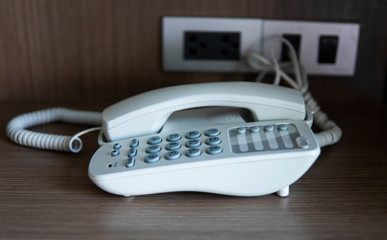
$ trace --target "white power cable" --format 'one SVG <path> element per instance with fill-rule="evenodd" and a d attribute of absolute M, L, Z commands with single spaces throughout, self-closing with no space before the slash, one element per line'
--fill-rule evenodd
<path fill-rule="evenodd" d="M 31 147 L 50 150 L 73 152 L 75 153 L 80 151 L 82 147 L 82 140 L 78 137 L 92 131 L 96 131 L 102 128 L 98 127 L 85 130 L 78 133 L 73 136 L 67 136 L 43 133 L 27 130 L 25 129 L 34 126 L 59 121 L 68 123 L 96 125 L 100 126 L 102 122 L 102 114 L 99 112 L 86 111 L 72 110 L 64 108 L 51 108 L 43 110 L 27 113 L 17 116 L 8 123 L 6 129 L 6 133 L 10 140 L 18 144 Z"/>
<path fill-rule="evenodd" d="M 295 77 L 295 79 L 291 78 L 283 69 L 289 70 L 289 64 L 279 63 L 272 51 L 272 62 L 263 56 L 253 52 L 248 53 L 246 61 L 249 65 L 260 72 L 257 77 L 256 81 L 261 82 L 268 71 L 275 71 L 275 78 L 273 84 L 278 86 L 282 78 L 291 87 L 300 91 L 303 95 L 307 108 L 314 113 L 314 123 L 323 131 L 316 134 L 315 135 L 321 147 L 335 143 L 339 141 L 342 135 L 342 131 L 335 122 L 331 121 L 321 109 L 316 100 L 315 101 L 310 92 L 308 91 L 309 85 L 306 72 L 297 59 L 296 53 L 291 43 L 287 40 L 283 38 L 276 38 L 272 40 L 278 40 L 284 43 L 288 48 L 289 52 L 288 52 L 291 63 Z"/>

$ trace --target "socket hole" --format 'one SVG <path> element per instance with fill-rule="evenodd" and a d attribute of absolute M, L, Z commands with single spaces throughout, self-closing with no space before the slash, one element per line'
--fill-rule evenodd
<path fill-rule="evenodd" d="M 207 46 L 205 42 L 202 42 L 198 45 L 200 45 L 200 47 L 205 49 Z"/>
<path fill-rule="evenodd" d="M 109 164 L 108 167 L 109 168 L 113 167 L 113 164 Z"/>
<path fill-rule="evenodd" d="M 195 56 L 197 54 L 197 50 L 195 48 L 191 48 L 189 49 L 189 53 L 191 56 Z"/>
<path fill-rule="evenodd" d="M 189 40 L 191 42 L 196 42 L 197 39 L 195 35 L 190 35 Z"/>
<path fill-rule="evenodd" d="M 222 49 L 221 51 L 221 55 L 226 57 L 227 56 L 231 53 L 230 52 L 228 49 Z"/>

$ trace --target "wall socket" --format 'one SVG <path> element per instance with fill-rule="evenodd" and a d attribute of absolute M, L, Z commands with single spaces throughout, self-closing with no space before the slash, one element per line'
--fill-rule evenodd
<path fill-rule="evenodd" d="M 252 51 L 259 53 L 270 59 L 273 51 L 276 58 L 284 62 L 288 61 L 285 48 L 281 42 L 274 38 L 279 37 L 284 37 L 289 40 L 296 49 L 300 62 L 309 74 L 349 76 L 354 75 L 355 71 L 357 48 L 360 28 L 359 24 L 349 23 L 314 22 L 232 18 L 182 17 L 163 17 L 162 22 L 162 30 L 163 70 L 170 71 L 255 72 L 247 64 L 245 58 L 247 52 Z"/>

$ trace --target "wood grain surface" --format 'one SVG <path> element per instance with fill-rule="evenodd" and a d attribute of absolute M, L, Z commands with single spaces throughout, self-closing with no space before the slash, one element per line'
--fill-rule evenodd
<path fill-rule="evenodd" d="M 106 103 L 111 104 L 116 101 L 141 92 L 170 85 L 199 82 L 254 80 L 255 74 L 163 72 L 161 68 L 161 17 L 166 16 L 198 16 L 277 19 L 323 21 L 351 22 L 360 23 L 361 27 L 356 75 L 352 77 L 332 77 L 314 76 L 310 78 L 312 90 L 319 101 L 332 102 L 350 102 L 356 100 L 382 100 L 385 78 L 387 33 L 385 26 L 387 19 L 387 5 L 385 0 L 372 1 L 364 0 L 319 0 L 311 1 L 287 0 L 108 0 L 0 0 L 0 102 L 71 102 Z"/>
<path fill-rule="evenodd" d="M 387 128 L 387 106 L 364 104 L 345 104 L 323 105 L 323 109 L 342 127 L 344 135 L 341 141 L 336 145 L 323 148 L 321 155 L 307 173 L 291 187 L 289 198 L 281 198 L 274 195 L 246 198 L 187 192 L 183 193 L 170 193 L 126 198 L 109 194 L 101 190 L 90 181 L 87 175 L 88 162 L 97 147 L 96 132 L 83 137 L 84 148 L 80 154 L 70 154 L 38 150 L 19 146 L 9 142 L 4 134 L 0 134 L 0 239 L 257 239 L 385 239 L 387 232 L 387 141 L 385 135 Z M 52 106 L 48 104 L 0 104 L 0 126 L 4 128 L 8 120 L 20 113 Z M 72 134 L 86 127 L 55 123 L 41 127 L 37 130 L 57 133 Z M 94 105 L 66 105 L 72 108 L 102 110 L 102 108 Z"/>

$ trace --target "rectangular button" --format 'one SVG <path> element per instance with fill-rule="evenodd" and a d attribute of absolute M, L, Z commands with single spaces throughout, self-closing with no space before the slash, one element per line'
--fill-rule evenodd
<path fill-rule="evenodd" d="M 336 62 L 336 58 L 339 40 L 338 36 L 328 35 L 321 35 L 319 41 L 318 62 L 319 63 L 326 63 L 335 64 Z"/>

